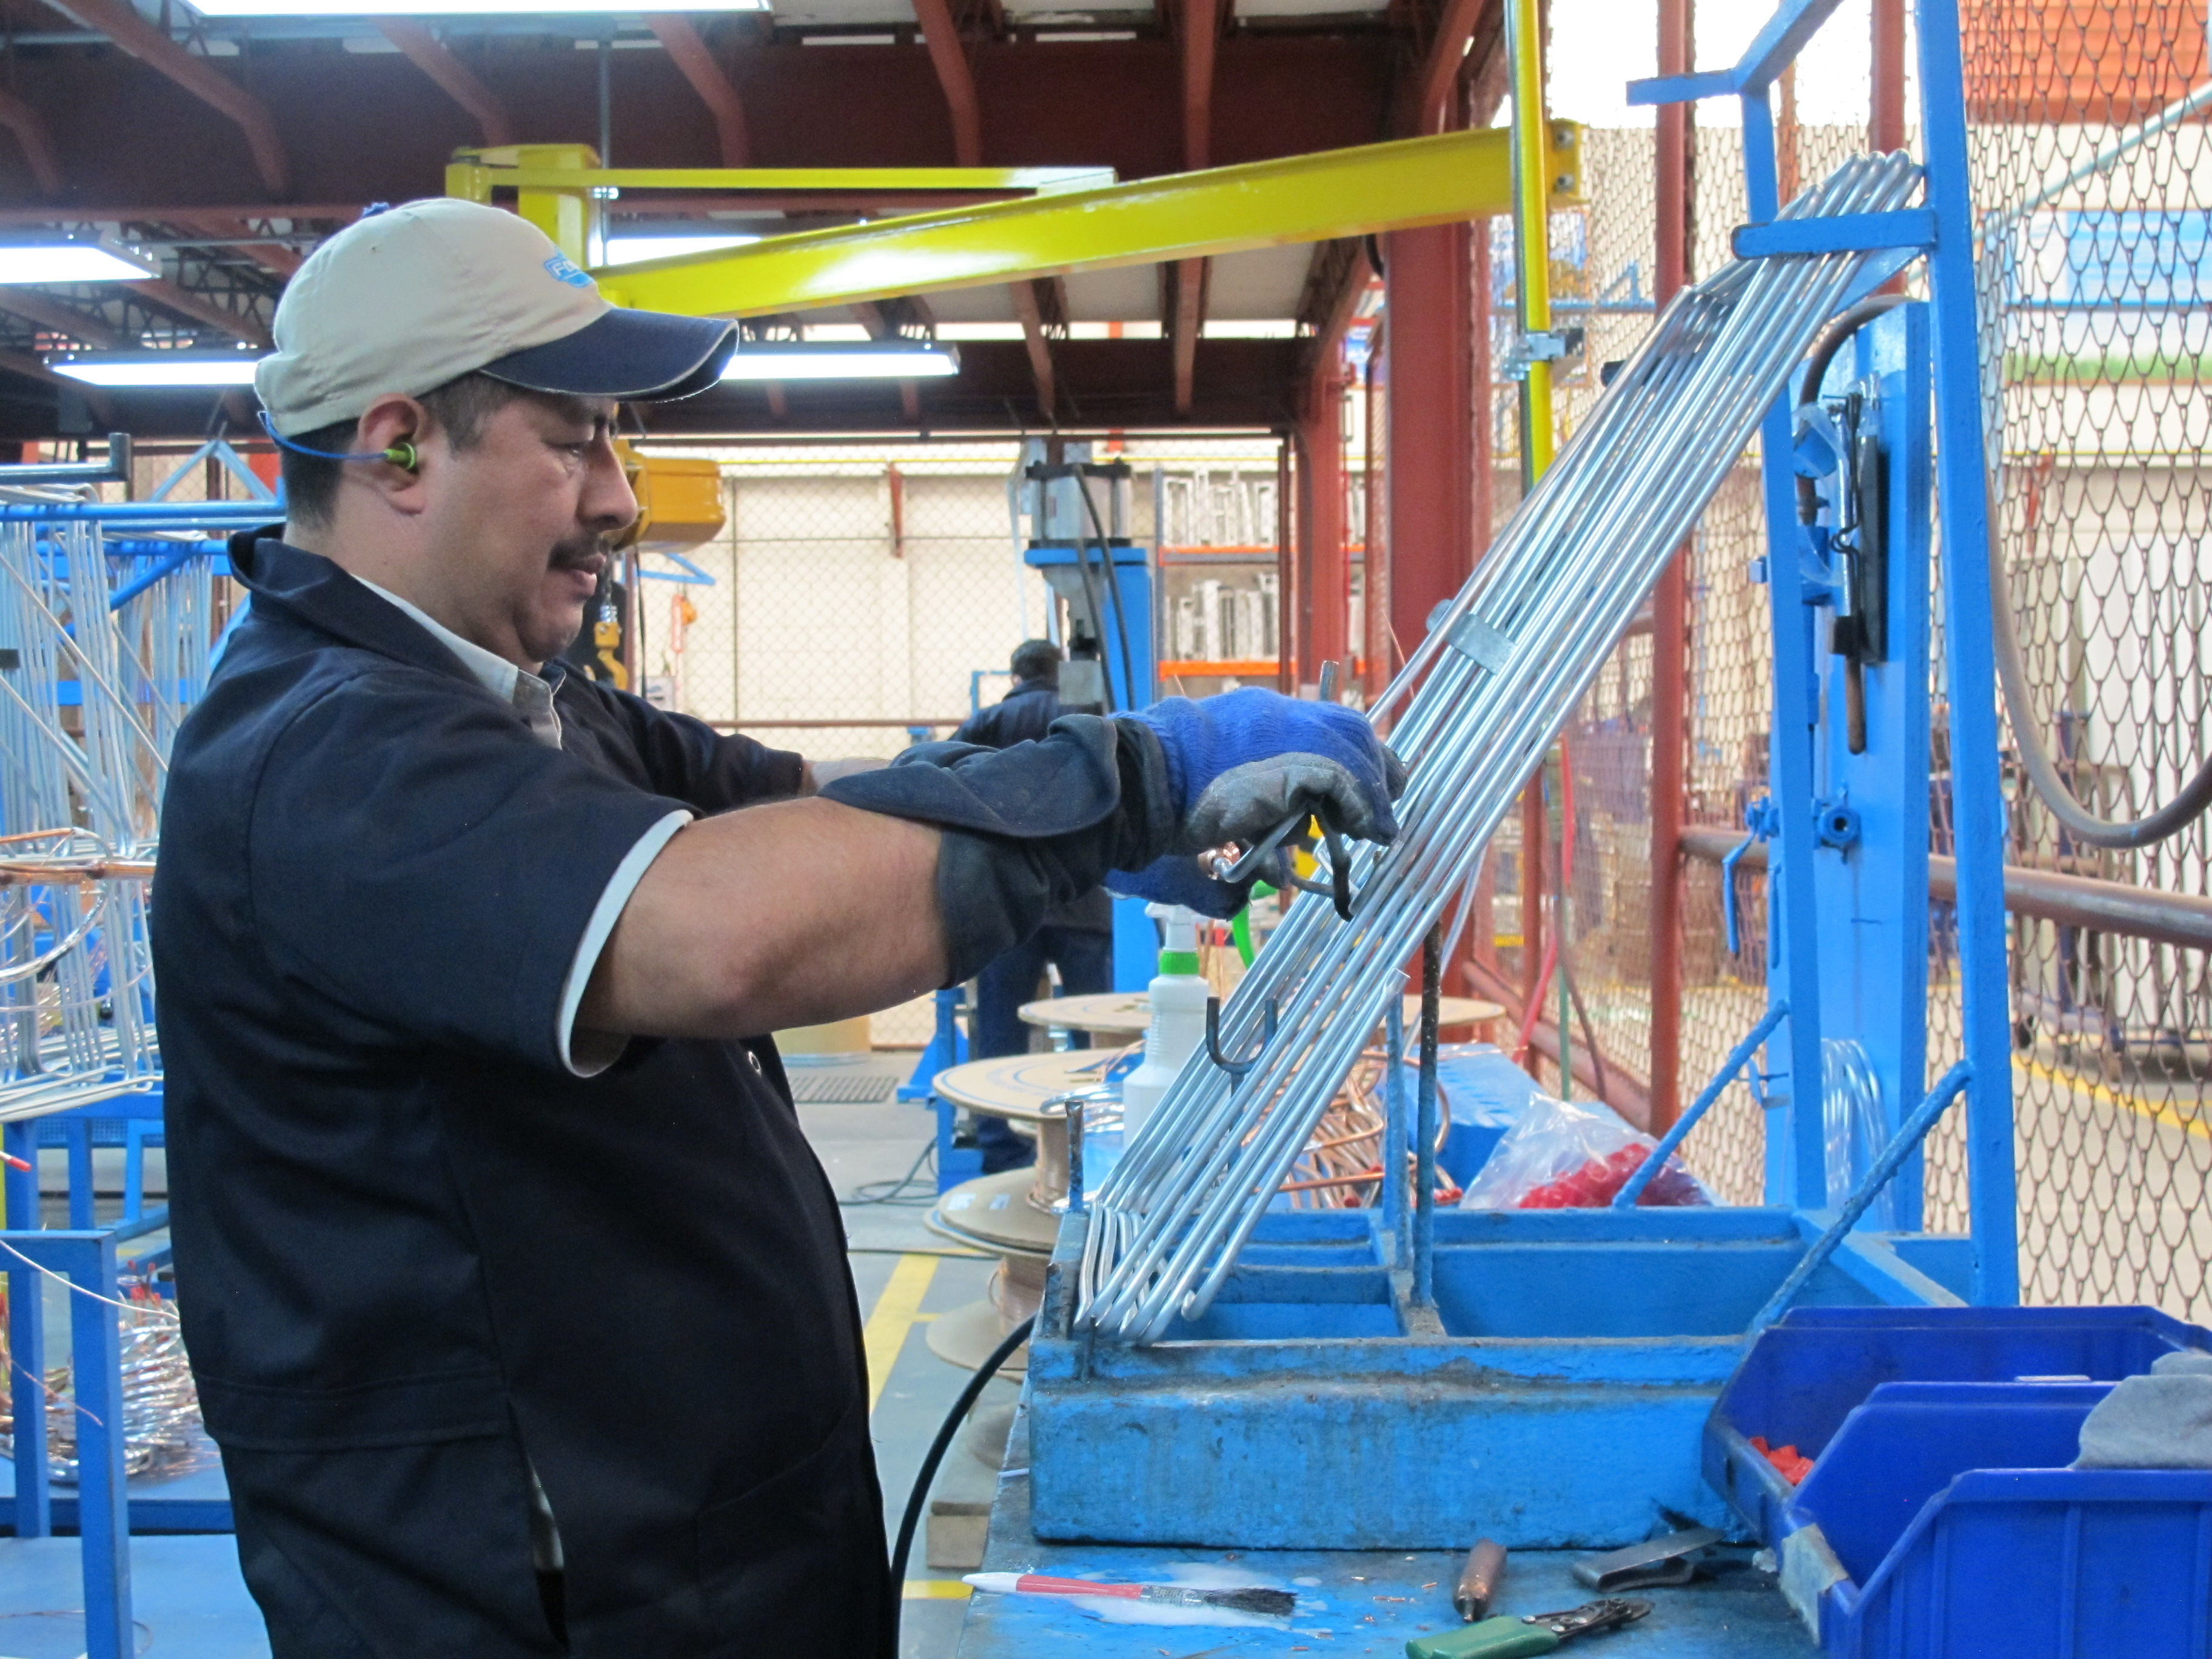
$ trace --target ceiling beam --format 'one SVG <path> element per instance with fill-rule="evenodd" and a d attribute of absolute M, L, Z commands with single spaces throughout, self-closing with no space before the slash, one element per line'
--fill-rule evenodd
<path fill-rule="evenodd" d="M 427 27 L 409 19 L 388 17 L 377 19 L 377 27 L 386 38 L 476 121 L 484 146 L 495 149 L 515 143 L 513 123 L 503 105 L 476 74 Z"/>
<path fill-rule="evenodd" d="M 1497 0 L 1447 0 L 1421 69 L 1407 137 L 1442 131 L 1453 124 L 1453 94 L 1474 41 L 1477 25 L 1484 11 L 1494 6 Z"/>
<path fill-rule="evenodd" d="M 1210 263 L 1203 258 L 1179 262 L 1171 269 L 1172 307 L 1166 325 L 1170 341 L 1174 407 L 1179 415 L 1188 416 L 1194 404 L 1194 375 L 1198 342 L 1202 332 Z"/>
<path fill-rule="evenodd" d="M 259 321 L 249 314 L 234 313 L 204 295 L 192 292 L 165 278 L 154 278 L 122 284 L 151 302 L 222 331 L 244 343 L 268 350 L 273 345 L 268 331 Z"/>
<path fill-rule="evenodd" d="M 0 347 L 0 370 L 77 392 L 94 414 L 104 424 L 112 422 L 112 404 L 102 389 L 53 372 L 35 356 Z"/>
<path fill-rule="evenodd" d="M 745 108 L 738 93 L 689 17 L 683 14 L 645 14 L 644 21 L 708 110 L 715 125 L 721 167 L 735 169 L 750 167 L 751 146 Z"/>
<path fill-rule="evenodd" d="M 0 125 L 13 131 L 40 191 L 49 197 L 60 196 L 65 188 L 65 180 L 49 132 L 40 114 L 22 99 L 0 89 Z"/>
<path fill-rule="evenodd" d="M 1048 422 L 1056 422 L 1057 401 L 1055 376 L 1050 342 L 1046 333 L 1045 321 L 1036 284 L 1029 280 L 1009 284 L 1009 292 L 1020 322 L 1039 413 Z"/>
<path fill-rule="evenodd" d="M 227 225 L 277 218 L 349 222 L 362 211 L 362 203 L 335 204 L 274 204 L 241 206 L 0 206 L 0 227 L 111 223 L 150 225 L 220 222 Z"/>
<path fill-rule="evenodd" d="M 211 210 L 207 212 L 166 215 L 165 222 L 233 243 L 238 251 L 270 274 L 286 280 L 297 272 L 304 259 L 284 239 L 274 236 L 268 243 L 246 242 L 242 240 L 253 234 L 258 227 L 249 219 L 232 210 Z"/>
<path fill-rule="evenodd" d="M 129 343 L 123 335 L 99 318 L 86 315 L 52 296 L 31 289 L 0 286 L 0 308 L 43 328 L 70 337 L 97 350 L 125 349 Z"/>
<path fill-rule="evenodd" d="M 892 303 L 863 301 L 849 308 L 872 340 L 895 340 L 900 337 L 896 324 L 890 313 Z M 902 414 L 910 421 L 919 421 L 921 412 L 918 384 L 911 379 L 897 381 Z"/>
<path fill-rule="evenodd" d="M 213 69 L 208 61 L 187 52 L 124 0 L 52 0 L 56 8 L 106 38 L 230 119 L 244 134 L 261 183 L 280 198 L 289 191 L 289 165 L 270 112 L 261 101 Z"/>
<path fill-rule="evenodd" d="M 1200 171 L 1210 166 L 1212 149 L 1212 100 L 1220 21 L 1218 0 L 1184 0 L 1182 12 L 1183 31 L 1182 44 L 1183 143 L 1183 164 L 1186 171 Z"/>
<path fill-rule="evenodd" d="M 948 0 L 912 0 L 928 54 L 942 90 L 951 124 L 956 166 L 981 167 L 982 152 L 980 106 L 973 74 Z"/>
<path fill-rule="evenodd" d="M 1200 172 L 1209 167 L 1212 150 L 1212 100 L 1220 21 L 1218 0 L 1184 0 L 1182 9 L 1182 97 L 1184 166 L 1187 171 Z M 1174 405 L 1178 414 L 1188 416 L 1194 404 L 1196 341 L 1203 325 L 1204 297 L 1208 285 L 1208 264 L 1201 258 L 1178 263 L 1173 274 L 1174 304 L 1167 323 L 1172 345 L 1171 367 Z"/>

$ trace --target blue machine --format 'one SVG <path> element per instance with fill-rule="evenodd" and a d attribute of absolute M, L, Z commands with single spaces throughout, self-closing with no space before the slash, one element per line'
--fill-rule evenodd
<path fill-rule="evenodd" d="M 1603 1210 L 1412 1214 L 1406 1206 L 1268 1215 L 1208 1311 L 1148 1348 L 1078 1336 L 1071 1316 L 1088 1216 L 1066 1218 L 1030 1351 L 1024 1511 L 987 1565 L 1133 1562 L 1171 1543 L 1248 1551 L 1463 1551 L 1481 1534 L 1528 1551 L 1624 1546 L 1665 1530 L 1671 1515 L 1742 1529 L 1787 1486 L 1764 1464 L 1749 1510 L 1736 1485 L 1756 1423 L 1733 1422 L 1719 1452 L 1705 1426 L 1754 1341 L 1826 1320 L 1848 1347 L 1901 1325 L 1936 1353 L 1957 1349 L 2017 1297 L 2010 1047 L 2002 890 L 2002 836 L 1981 398 L 1975 329 L 1971 208 L 1956 0 L 1917 0 L 1925 205 L 1892 214 L 1781 221 L 1769 88 L 1834 10 L 1838 0 L 1787 0 L 1733 69 L 1633 86 L 1636 103 L 1740 99 L 1749 193 L 1739 258 L 1838 249 L 1884 250 L 1853 301 L 1916 259 L 1925 259 L 1928 301 L 1847 309 L 1819 380 L 1777 401 L 1761 431 L 1768 551 L 1747 574 L 1769 590 L 1775 670 L 1768 797 L 1752 805 L 1747 829 L 1769 864 L 1768 1009 L 1663 1145 L 1668 1152 L 1743 1066 L 1765 1115 L 1766 1204 L 1748 1208 Z M 1945 1538 L 1989 1562 L 1995 1492 L 1968 1489 L 1979 1455 L 2063 1463 L 2051 1416 L 2018 1413 L 1958 1437 L 1947 1468 L 1808 1488 L 1871 1573 L 1887 1548 L 1911 1557 L 1872 1587 L 1836 1577 L 1792 1593 L 1805 1623 L 1680 1651 L 1804 1652 L 1808 1630 L 1853 1655 L 1990 1652 L 1988 1646 L 1893 1645 L 1881 1626 L 1942 1601 Z M 1926 1068 L 1929 967 L 1929 828 L 1937 787 L 1956 841 L 1955 949 L 1966 1054 L 1930 1091 Z M 1971 1233 L 1923 1231 L 1917 1148 L 1936 1120 L 1964 1102 Z M 1950 770 L 1930 785 L 1929 559 L 1939 503 L 1943 616 Z M 1831 1154 L 1824 1075 L 1840 1053 L 1855 1066 L 1866 1121 Z M 2166 1322 L 2157 1335 L 2079 1368 L 2105 1382 L 2142 1370 L 2160 1347 L 2207 1339 Z M 2070 1486 L 2069 1501 L 2116 1505 L 2154 1495 L 2101 1477 Z M 1007 1615 L 979 1603 L 963 1653 L 996 1654 Z M 2145 1513 L 2106 1509 L 2095 1522 L 2103 1560 Z M 2199 1553 L 2212 1508 L 2164 1482 Z M 2091 1619 L 2102 1580 L 2065 1578 L 2066 1607 Z M 1385 1146 L 1412 1146 L 1400 1087 Z M 1941 1499 L 1959 1510 L 1951 1522 L 1912 1512 Z M 2077 1428 L 2081 1401 L 2042 1401 Z M 1933 1378 L 1984 1376 L 1934 1362 Z M 1878 1376 L 1837 1408 L 1861 1405 Z"/>
<path fill-rule="evenodd" d="M 1021 500 L 1031 532 L 1024 562 L 1041 573 L 1066 621 L 1059 636 L 1068 658 L 1061 671 L 1060 695 L 1064 704 L 1097 706 L 1109 712 L 1144 708 L 1157 700 L 1154 573 L 1148 553 L 1128 537 L 1131 469 L 1126 461 L 1095 462 L 1089 442 L 1029 440 L 1022 450 Z M 1155 973 L 1158 936 L 1140 901 L 1118 900 L 1115 910 L 1114 988 L 1121 991 L 1143 991 Z"/>

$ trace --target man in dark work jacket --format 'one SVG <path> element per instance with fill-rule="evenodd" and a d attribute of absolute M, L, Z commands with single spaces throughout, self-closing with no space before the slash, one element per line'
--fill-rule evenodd
<path fill-rule="evenodd" d="M 1191 854 L 1319 803 L 1354 831 L 1390 835 L 1390 767 L 1365 728 L 1285 701 L 1166 704 L 1121 720 L 1071 718 L 1017 752 L 941 744 L 811 797 L 799 758 L 730 738 L 555 666 L 635 504 L 611 441 L 617 398 L 678 397 L 714 382 L 734 342 L 728 323 L 621 311 L 519 216 L 454 201 L 412 204 L 349 227 L 291 279 L 256 385 L 286 455 L 287 524 L 233 543 L 251 608 L 174 746 L 153 898 L 177 1269 L 186 1343 L 232 1492 L 240 1562 L 278 1659 L 888 1658 L 898 1605 L 886 1571 L 860 1326 L 838 1212 L 763 1032 L 879 1008 L 962 978 L 1113 870 L 1118 884 L 1239 903 Z"/>
<path fill-rule="evenodd" d="M 1058 968 L 1062 988 L 1068 995 L 1102 993 L 1112 988 L 1112 902 L 1103 888 L 1050 910 L 1034 934 L 987 964 L 977 976 L 969 1047 L 975 1059 L 993 1058 L 1027 1052 L 1029 1031 L 1018 1011 L 1033 997 L 1048 963 Z M 1048 640 L 1030 640 L 1016 647 L 1009 665 L 1016 683 L 1003 700 L 973 714 L 955 733 L 956 740 L 1000 750 L 1043 738 L 1063 711 L 1057 689 L 1061 650 Z M 981 1114 L 975 1124 L 983 1173 L 998 1173 L 1034 1162 L 1034 1146 L 1000 1117 Z"/>

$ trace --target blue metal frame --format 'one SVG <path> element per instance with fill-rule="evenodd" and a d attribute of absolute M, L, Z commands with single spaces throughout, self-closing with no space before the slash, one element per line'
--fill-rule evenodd
<path fill-rule="evenodd" d="M 2002 896 L 2002 809 L 1989 605 L 1987 471 L 1975 318 L 1972 217 L 1957 0 L 1917 0 L 1925 176 L 1923 207 L 1890 215 L 1864 215 L 1804 228 L 1775 222 L 1779 204 L 1770 86 L 1834 11 L 1839 0 L 1786 0 L 1731 70 L 1632 82 L 1629 102 L 1652 105 L 1731 95 L 1741 100 L 1749 224 L 1735 237 L 1744 258 L 1839 247 L 1895 249 L 1893 269 L 1915 255 L 1929 261 L 1938 510 L 1946 557 L 1942 567 L 1959 896 L 1957 908 L 1966 1058 L 1948 1078 L 1966 1097 L 1973 1302 L 1988 1305 L 2017 1301 L 2018 1279 L 2008 1008 Z M 1820 1096 L 1822 983 L 1819 945 L 1814 738 L 1820 699 L 1814 655 L 1813 603 L 1798 571 L 1790 399 L 1779 399 L 1762 427 L 1763 484 L 1768 518 L 1775 702 L 1769 775 L 1779 811 L 1770 923 L 1778 946 L 1769 998 L 1790 1008 L 1784 1063 L 1770 1073 L 1767 1175 L 1770 1199 L 1808 1207 L 1825 1199 L 1826 1173 Z"/>
<path fill-rule="evenodd" d="M 78 1503 L 88 1659 L 129 1659 L 134 1650 L 118 1328 L 116 1316 L 116 1235 L 111 1231 L 80 1230 L 46 1231 L 13 1224 L 0 1234 L 0 1268 L 9 1281 L 8 1332 L 14 1363 L 10 1381 L 14 1414 L 15 1528 L 17 1538 L 49 1537 L 53 1529 L 43 1372 L 45 1273 L 64 1277 L 74 1289 L 70 1304 L 79 1473 Z M 8 1153 L 33 1164 L 28 1171 L 9 1165 L 4 1183 L 9 1223 L 38 1220 L 34 1120 L 6 1123 L 3 1139 Z"/>

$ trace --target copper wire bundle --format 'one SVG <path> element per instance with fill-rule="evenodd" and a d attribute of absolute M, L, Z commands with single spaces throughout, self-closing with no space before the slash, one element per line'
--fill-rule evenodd
<path fill-rule="evenodd" d="M 123 1284 L 120 1340 L 125 1471 L 129 1478 L 177 1475 L 215 1461 L 216 1450 L 206 1434 L 174 1308 L 140 1280 Z M 50 1479 L 72 1484 L 77 1480 L 76 1414 L 72 1367 L 66 1363 L 49 1368 L 44 1376 Z M 0 1391 L 0 1456 L 13 1457 L 13 1388 Z M 4 1319 L 0 1319 L 0 1350 L 12 1377 L 20 1375 L 4 1338 Z M 0 1291 L 0 1314 L 4 1314 L 5 1293 Z"/>

